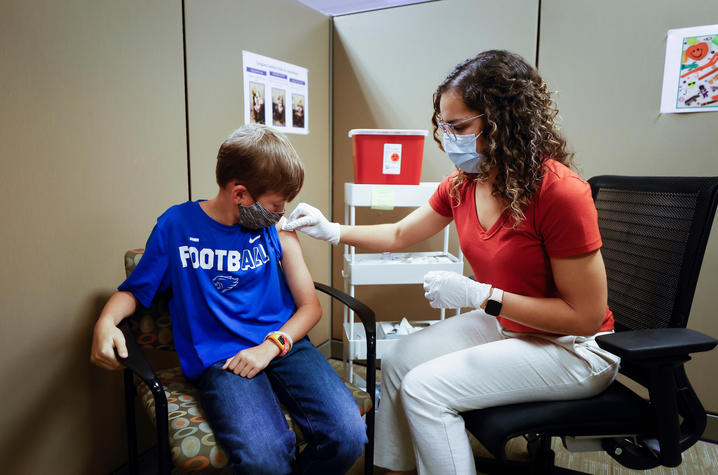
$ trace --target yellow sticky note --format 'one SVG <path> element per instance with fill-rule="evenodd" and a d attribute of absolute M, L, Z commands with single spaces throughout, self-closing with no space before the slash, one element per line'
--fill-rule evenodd
<path fill-rule="evenodd" d="M 381 210 L 391 210 L 394 208 L 395 198 L 395 192 L 393 188 L 383 188 L 372 188 L 371 193 L 371 208 Z"/>

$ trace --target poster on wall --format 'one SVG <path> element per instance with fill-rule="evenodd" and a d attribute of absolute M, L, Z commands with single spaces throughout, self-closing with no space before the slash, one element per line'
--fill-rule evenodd
<path fill-rule="evenodd" d="M 661 103 L 661 113 L 708 112 L 718 110 L 718 25 L 708 25 L 704 26 L 669 30 L 667 34 L 667 40 Z"/>
<path fill-rule="evenodd" d="M 259 123 L 269 125 L 285 133 L 308 134 L 308 69 L 247 51 L 243 51 L 244 101 L 244 123 Z"/>

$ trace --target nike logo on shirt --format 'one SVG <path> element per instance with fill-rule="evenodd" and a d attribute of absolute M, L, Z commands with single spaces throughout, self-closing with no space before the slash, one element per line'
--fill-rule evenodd
<path fill-rule="evenodd" d="M 261 237 L 261 235 L 259 235 L 249 239 L 249 243 L 251 244 L 255 242 L 255 241 Z"/>

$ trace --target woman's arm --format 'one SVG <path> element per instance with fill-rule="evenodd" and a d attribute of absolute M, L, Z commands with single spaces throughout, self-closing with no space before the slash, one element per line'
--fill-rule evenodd
<path fill-rule="evenodd" d="M 374 225 L 340 226 L 340 242 L 354 246 L 358 246 L 368 250 L 377 251 L 392 251 L 409 247 L 436 234 L 452 221 L 452 217 L 444 217 L 437 212 L 427 203 L 412 212 L 397 223 Z"/>
<path fill-rule="evenodd" d="M 451 222 L 452 218 L 443 216 L 433 210 L 428 203 L 415 210 L 400 221 L 396 223 L 376 225 L 352 226 L 347 226 L 328 221 L 319 210 L 305 203 L 300 203 L 290 216 L 289 221 L 283 228 L 289 231 L 297 229 L 315 238 L 324 240 L 334 244 L 342 243 L 356 246 L 375 251 L 391 251 L 408 247 L 425 239 L 437 233 Z"/>
<path fill-rule="evenodd" d="M 551 258 L 552 273 L 561 298 L 540 298 L 523 296 L 504 292 L 501 316 L 525 325 L 552 333 L 589 336 L 596 333 L 600 328 L 605 316 L 607 305 L 607 281 L 604 263 L 599 250 L 587 254 L 566 258 Z"/>

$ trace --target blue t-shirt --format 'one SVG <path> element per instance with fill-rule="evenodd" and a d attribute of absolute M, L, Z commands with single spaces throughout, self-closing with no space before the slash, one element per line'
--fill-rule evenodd
<path fill-rule="evenodd" d="M 254 230 L 237 225 L 224 225 L 210 218 L 201 208 L 198 201 L 191 201 L 172 207 L 159 217 L 146 245 L 144 254 L 130 276 L 117 289 L 131 292 L 144 306 L 149 307 L 156 294 L 171 287 L 172 291 L 169 307 L 172 320 L 174 341 L 183 371 L 188 378 L 196 378 L 209 366 L 234 355 L 241 350 L 261 344 L 268 332 L 277 330 L 295 313 L 296 307 L 279 263 L 282 257 L 282 249 L 275 226 Z"/>

